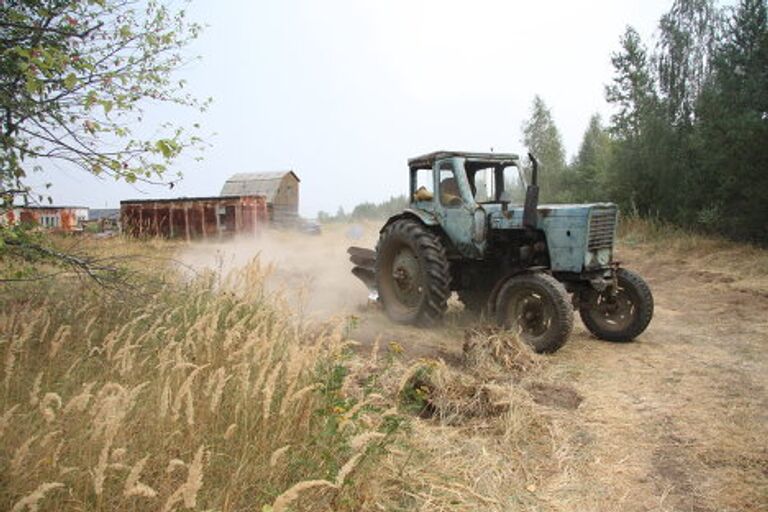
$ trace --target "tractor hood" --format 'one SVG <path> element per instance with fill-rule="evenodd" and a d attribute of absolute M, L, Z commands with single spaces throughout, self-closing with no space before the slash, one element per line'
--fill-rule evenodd
<path fill-rule="evenodd" d="M 614 203 L 589 203 L 587 204 L 544 204 L 537 206 L 538 216 L 537 229 L 543 229 L 546 225 L 548 219 L 579 219 L 583 222 L 587 220 L 592 210 L 599 209 L 617 209 Z M 521 229 L 523 225 L 523 206 L 511 206 L 504 212 L 500 204 L 483 204 L 482 206 L 488 215 L 489 229 Z"/>
<path fill-rule="evenodd" d="M 617 206 L 612 203 L 591 203 L 587 204 L 540 204 L 537 209 L 536 229 L 543 231 L 547 242 L 553 271 L 578 272 L 582 270 L 607 266 L 611 262 L 613 244 L 617 220 Z M 500 204 L 486 204 L 482 206 L 487 213 L 489 230 L 516 230 L 523 229 L 523 206 L 513 206 L 504 211 Z"/>

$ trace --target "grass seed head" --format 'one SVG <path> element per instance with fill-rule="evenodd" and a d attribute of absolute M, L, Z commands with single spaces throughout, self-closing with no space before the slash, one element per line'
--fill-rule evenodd
<path fill-rule="evenodd" d="M 41 389 L 41 385 L 42 379 L 44 372 L 40 371 L 37 375 L 33 383 L 32 388 L 30 392 L 30 398 L 29 402 L 30 406 L 35 407 L 39 404 L 39 394 Z"/>
<path fill-rule="evenodd" d="M 187 480 L 183 486 L 182 496 L 184 504 L 186 508 L 195 508 L 196 504 L 197 495 L 203 484 L 203 462 L 205 451 L 202 444 L 198 449 L 189 467 Z"/>
<path fill-rule="evenodd" d="M 270 457 L 269 463 L 270 467 L 275 467 L 284 454 L 289 450 L 291 445 L 286 445 L 274 451 Z"/>
<path fill-rule="evenodd" d="M 46 422 L 51 423 L 56 419 L 56 411 L 62 408 L 62 399 L 58 394 L 51 392 L 47 392 L 40 403 L 40 410 Z"/>
<path fill-rule="evenodd" d="M 224 439 L 229 440 L 235 435 L 237 428 L 237 424 L 235 423 L 231 423 L 227 428 L 224 434 Z"/>
<path fill-rule="evenodd" d="M 136 463 L 132 468 L 126 480 L 123 493 L 125 497 L 136 496 L 140 496 L 152 498 L 156 497 L 157 493 L 155 490 L 139 481 L 141 474 L 146 463 L 149 458 L 149 454 Z"/>
<path fill-rule="evenodd" d="M 334 483 L 324 480 L 306 480 L 298 483 L 291 487 L 276 498 L 272 506 L 272 512 L 287 512 L 291 504 L 298 499 L 303 492 L 312 489 L 331 489 L 335 490 L 339 487 Z"/>
<path fill-rule="evenodd" d="M 186 463 L 182 460 L 178 459 L 174 459 L 170 460 L 166 468 L 165 473 L 169 474 L 173 473 L 176 469 L 184 468 L 186 467 Z"/>
<path fill-rule="evenodd" d="M 11 461 L 11 472 L 15 474 L 20 474 L 24 465 L 25 460 L 29 454 L 30 449 L 32 445 L 39 436 L 35 435 L 30 437 L 15 451 L 13 459 Z"/>
<path fill-rule="evenodd" d="M 11 512 L 21 512 L 26 509 L 30 512 L 37 512 L 39 509 L 39 503 L 49 491 L 64 487 L 64 483 L 55 482 L 41 483 L 32 493 L 24 497 L 20 500 L 12 507 Z"/>

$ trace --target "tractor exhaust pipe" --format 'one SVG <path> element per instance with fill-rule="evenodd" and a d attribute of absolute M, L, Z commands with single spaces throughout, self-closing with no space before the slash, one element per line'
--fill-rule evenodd
<path fill-rule="evenodd" d="M 529 228 L 534 228 L 537 226 L 538 218 L 539 186 L 538 188 L 538 161 L 530 151 L 528 155 L 532 163 L 531 183 L 527 186 L 523 214 L 523 226 Z"/>

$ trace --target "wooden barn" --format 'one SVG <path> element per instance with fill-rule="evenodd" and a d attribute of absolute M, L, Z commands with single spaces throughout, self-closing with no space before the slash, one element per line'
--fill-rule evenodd
<path fill-rule="evenodd" d="M 146 237 L 183 238 L 187 240 L 229 237 L 236 234 L 255 234 L 267 223 L 267 211 L 265 197 L 258 195 L 238 195 L 226 197 L 200 197 L 169 199 L 126 200 L 121 202 L 120 214 L 122 231 L 129 236 Z"/>
<path fill-rule="evenodd" d="M 225 183 L 221 191 L 221 196 L 230 196 L 255 195 L 264 196 L 266 200 L 269 219 L 276 224 L 290 224 L 298 221 L 299 189 L 300 178 L 291 170 L 286 171 L 253 173 L 242 173 L 231 176 Z"/>

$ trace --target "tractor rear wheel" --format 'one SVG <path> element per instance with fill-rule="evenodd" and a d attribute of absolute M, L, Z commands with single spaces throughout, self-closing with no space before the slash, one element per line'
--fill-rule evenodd
<path fill-rule="evenodd" d="M 549 353 L 557 351 L 567 340 L 573 328 L 573 310 L 566 291 L 562 284 L 550 275 L 538 272 L 521 274 L 511 278 L 503 285 L 498 294 L 496 305 L 496 316 L 499 324 L 518 333 L 521 339 L 539 353 Z"/>
<path fill-rule="evenodd" d="M 653 315 L 654 303 L 650 289 L 645 281 L 638 275 L 624 268 L 620 268 L 616 271 L 617 289 L 606 288 L 602 293 L 590 288 L 581 293 L 579 304 L 579 312 L 583 322 L 590 332 L 600 339 L 609 341 L 622 342 L 629 342 L 641 334 L 647 327 Z"/>
<path fill-rule="evenodd" d="M 439 237 L 417 221 L 410 219 L 400 219 L 387 226 L 381 234 L 377 248 L 375 275 L 380 299 L 389 318 L 395 322 L 409 324 L 432 325 L 440 321 L 447 307 L 447 301 L 450 294 L 450 278 L 449 265 L 444 247 Z"/>

